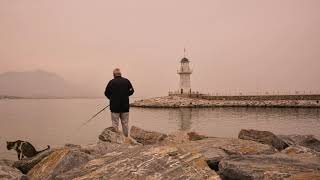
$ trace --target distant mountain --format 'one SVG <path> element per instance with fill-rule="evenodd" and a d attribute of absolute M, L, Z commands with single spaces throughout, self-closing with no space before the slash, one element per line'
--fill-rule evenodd
<path fill-rule="evenodd" d="M 19 72 L 7 72 L 0 75 L 0 95 L 16 96 L 25 97 L 72 97 L 87 96 L 87 93 L 80 87 L 69 82 L 68 82 L 58 75 L 54 73 L 48 72 L 41 70 L 35 70 L 37 71 Z"/>

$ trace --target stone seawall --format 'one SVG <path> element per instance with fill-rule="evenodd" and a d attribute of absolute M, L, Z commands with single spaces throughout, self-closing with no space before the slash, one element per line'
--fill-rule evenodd
<path fill-rule="evenodd" d="M 192 98 L 198 98 L 210 100 L 257 100 L 255 101 L 264 100 L 311 100 L 320 101 L 320 95 L 253 95 L 233 96 L 214 96 L 203 94 L 199 94 L 193 93 L 195 94 L 187 94 L 183 95 L 179 94 L 171 95 L 172 96 L 176 96 Z"/>
<path fill-rule="evenodd" d="M 210 107 L 279 107 L 302 108 L 320 108 L 320 96 L 316 95 L 312 96 L 304 96 L 288 96 L 287 95 L 288 99 L 284 99 L 283 100 L 284 96 L 278 98 L 280 99 L 272 99 L 276 96 L 253 96 L 249 97 L 243 96 L 228 96 L 228 98 L 222 99 L 216 98 L 218 99 L 213 99 L 214 95 L 209 98 L 204 97 L 182 96 L 169 96 L 147 99 L 136 101 L 130 105 L 133 107 L 158 108 L 183 108 L 183 107 L 187 108 Z M 296 98 L 304 98 L 303 100 Z M 256 99 L 252 98 L 255 97 Z"/>

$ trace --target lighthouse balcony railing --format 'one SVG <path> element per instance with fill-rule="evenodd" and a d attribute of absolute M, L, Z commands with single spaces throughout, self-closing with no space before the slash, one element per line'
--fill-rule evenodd
<path fill-rule="evenodd" d="M 177 72 L 179 74 L 190 74 L 194 71 L 193 70 L 189 68 L 190 69 L 178 69 Z"/>
<path fill-rule="evenodd" d="M 169 91 L 168 94 L 170 96 L 181 96 L 188 97 L 193 94 L 198 94 L 198 95 L 201 93 L 192 91 L 190 92 L 191 91 L 187 91 L 183 93 L 180 93 L 182 92 L 178 90 L 176 91 Z"/>

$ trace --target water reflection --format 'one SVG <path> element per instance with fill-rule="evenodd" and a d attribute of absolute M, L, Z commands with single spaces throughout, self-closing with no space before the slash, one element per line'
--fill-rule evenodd
<path fill-rule="evenodd" d="M 199 110 L 198 109 L 186 108 L 179 108 L 181 109 L 177 109 L 171 110 L 169 112 L 169 119 L 170 121 L 174 121 L 176 122 L 178 127 L 177 129 L 180 130 L 191 130 L 194 125 L 192 124 L 196 122 L 198 118 L 198 114 Z"/>
<path fill-rule="evenodd" d="M 189 130 L 191 129 L 192 121 L 191 122 L 192 116 L 192 109 L 188 109 L 182 108 L 184 109 L 179 109 L 178 114 L 179 112 L 178 121 L 180 121 L 179 126 L 179 130 Z"/>

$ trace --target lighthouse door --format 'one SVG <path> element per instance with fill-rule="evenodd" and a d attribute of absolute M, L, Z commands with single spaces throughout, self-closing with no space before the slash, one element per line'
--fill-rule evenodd
<path fill-rule="evenodd" d="M 183 94 L 183 89 L 181 89 L 181 94 Z"/>

